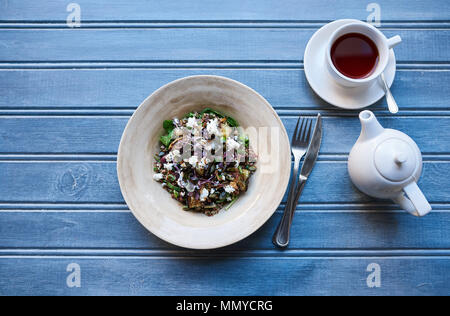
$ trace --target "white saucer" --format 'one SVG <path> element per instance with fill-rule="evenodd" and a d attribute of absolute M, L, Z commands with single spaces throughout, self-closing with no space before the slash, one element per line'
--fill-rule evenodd
<path fill-rule="evenodd" d="M 385 94 L 383 87 L 380 80 L 375 80 L 370 86 L 350 88 L 344 87 L 336 83 L 331 76 L 327 68 L 325 56 L 326 49 L 329 38 L 335 30 L 343 25 L 353 22 L 362 22 L 358 20 L 346 19 L 332 22 L 322 27 L 312 36 L 307 45 L 304 57 L 304 68 L 306 77 L 310 85 L 314 92 L 327 102 L 335 106 L 346 109 L 360 109 L 368 106 L 380 100 Z M 396 61 L 393 49 L 391 49 L 389 61 L 384 73 L 389 86 L 391 86 L 394 80 L 396 69 Z"/>

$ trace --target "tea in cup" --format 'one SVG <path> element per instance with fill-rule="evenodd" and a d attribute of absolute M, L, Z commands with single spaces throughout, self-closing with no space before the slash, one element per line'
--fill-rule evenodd
<path fill-rule="evenodd" d="M 389 58 L 389 50 L 401 42 L 401 38 L 398 35 L 388 39 L 377 29 L 373 26 L 367 23 L 361 22 L 355 22 L 344 25 L 336 30 L 330 38 L 326 52 L 326 59 L 328 68 L 330 73 L 337 83 L 347 87 L 355 87 L 369 84 L 383 73 L 388 64 Z"/>

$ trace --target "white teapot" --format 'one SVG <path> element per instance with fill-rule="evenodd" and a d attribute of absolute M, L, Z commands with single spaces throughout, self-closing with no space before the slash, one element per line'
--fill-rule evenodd
<path fill-rule="evenodd" d="M 384 129 L 371 111 L 362 111 L 359 116 L 362 127 L 361 133 L 349 156 L 348 169 L 351 179 L 357 188 L 366 194 L 380 199 L 391 199 L 407 211 L 416 216 L 424 216 L 431 211 L 431 206 L 417 185 L 422 169 L 422 155 L 416 143 L 407 135 L 399 131 L 391 129 Z"/>

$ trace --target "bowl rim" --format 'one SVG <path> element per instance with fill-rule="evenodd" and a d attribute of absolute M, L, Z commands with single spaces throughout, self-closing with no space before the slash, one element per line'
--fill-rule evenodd
<path fill-rule="evenodd" d="M 225 242 L 217 243 L 217 242 L 210 246 L 197 246 L 185 243 L 181 240 L 174 238 L 170 238 L 163 236 L 141 217 L 138 211 L 134 210 L 130 205 L 125 182 L 123 178 L 122 165 L 123 154 L 122 153 L 126 135 L 136 116 L 138 116 L 149 99 L 156 95 L 161 91 L 184 80 L 203 78 L 226 81 L 248 90 L 256 95 L 273 115 L 281 128 L 281 137 L 285 139 L 288 145 L 288 152 L 289 161 L 291 158 L 291 151 L 289 138 L 285 127 L 279 116 L 271 105 L 263 96 L 253 89 L 246 85 L 236 80 L 221 76 L 213 75 L 193 75 L 177 79 L 165 84 L 153 92 L 143 100 L 133 113 L 126 125 L 122 134 L 118 149 L 116 170 L 121 193 L 132 214 L 139 222 L 143 226 L 150 232 L 162 240 L 171 244 L 184 248 L 201 250 L 221 248 L 238 242 L 250 236 L 264 225 L 275 212 L 280 204 L 283 198 L 289 183 L 291 168 L 291 163 L 286 169 L 286 175 L 281 174 L 283 180 L 282 185 L 283 190 L 281 190 L 282 194 L 276 199 L 275 207 L 263 217 L 261 217 L 258 223 L 241 235 L 229 239 Z"/>

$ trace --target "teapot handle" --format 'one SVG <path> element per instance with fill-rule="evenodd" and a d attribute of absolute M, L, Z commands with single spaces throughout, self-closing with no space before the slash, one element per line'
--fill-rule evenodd
<path fill-rule="evenodd" d="M 421 217 L 427 215 L 432 209 L 426 198 L 415 182 L 412 182 L 403 188 L 404 193 L 402 192 L 393 200 L 400 205 L 404 209 L 410 213 L 415 216 Z"/>

